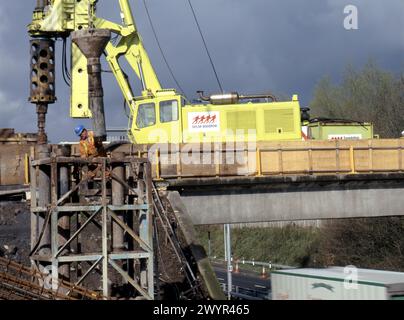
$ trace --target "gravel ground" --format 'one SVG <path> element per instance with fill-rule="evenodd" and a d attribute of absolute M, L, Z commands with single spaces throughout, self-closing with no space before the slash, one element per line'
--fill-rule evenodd
<path fill-rule="evenodd" d="M 0 256 L 28 265 L 29 265 L 29 260 L 28 258 L 30 246 L 30 212 L 28 203 L 21 201 L 4 201 L 0 203 Z"/>

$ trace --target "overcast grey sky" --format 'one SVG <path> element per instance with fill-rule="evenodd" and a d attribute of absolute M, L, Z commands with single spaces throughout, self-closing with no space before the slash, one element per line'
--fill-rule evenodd
<path fill-rule="evenodd" d="M 243 93 L 261 93 L 269 90 L 276 93 L 286 95 L 299 94 L 302 105 L 309 105 L 316 83 L 326 74 L 336 81 L 340 79 L 345 65 L 351 64 L 358 68 L 371 59 L 381 67 L 396 73 L 404 72 L 404 0 L 192 0 L 225 90 Z M 21 132 L 36 132 L 36 120 L 35 107 L 27 102 L 29 87 L 29 47 L 26 26 L 30 21 L 35 0 L 2 1 L 0 5 L 0 127 L 12 127 Z M 218 88 L 186 0 L 147 0 L 163 49 L 179 81 L 189 97 L 195 97 L 195 90 L 204 90 L 211 93 L 217 92 Z M 58 102 L 49 108 L 47 130 L 51 142 L 76 140 L 72 130 L 77 123 L 90 123 L 69 118 L 69 91 L 60 77 L 59 64 L 57 88 Z M 136 21 L 156 71 L 164 87 L 175 87 L 163 62 L 152 34 L 141 0 L 131 0 Z M 127 127 L 127 121 L 122 108 L 122 97 L 113 77 L 105 73 L 104 78 L 106 96 L 107 126 Z M 344 7 L 351 4 L 357 6 L 359 15 L 359 30 L 344 30 Z M 99 0 L 99 15 L 119 22 L 118 0 Z M 134 87 L 138 86 L 138 80 L 132 77 Z M 55 61 L 60 63 L 60 54 Z"/>

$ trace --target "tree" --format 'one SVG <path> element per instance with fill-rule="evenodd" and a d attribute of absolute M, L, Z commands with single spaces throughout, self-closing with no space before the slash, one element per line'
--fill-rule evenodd
<path fill-rule="evenodd" d="M 317 248 L 317 252 L 312 253 L 310 265 L 323 267 L 336 265 L 340 266 L 354 265 L 360 268 L 369 268 L 400 271 L 404 271 L 404 240 L 402 236 L 404 229 L 404 217 L 384 217 L 380 218 L 364 218 L 328 221 L 321 227 Z"/>
<path fill-rule="evenodd" d="M 342 82 L 338 85 L 334 85 L 329 77 L 323 78 L 316 87 L 313 100 L 310 105 L 312 111 L 311 113 L 317 117 L 340 118 L 374 123 L 375 131 L 383 138 L 397 138 L 404 129 L 404 72 L 401 76 L 397 76 L 390 72 L 385 71 L 379 68 L 373 63 L 369 62 L 364 66 L 362 70 L 357 71 L 352 66 L 348 66 L 344 72 Z"/>

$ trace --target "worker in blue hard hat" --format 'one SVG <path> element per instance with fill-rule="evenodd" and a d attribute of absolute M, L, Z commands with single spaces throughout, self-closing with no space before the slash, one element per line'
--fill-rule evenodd
<path fill-rule="evenodd" d="M 80 137 L 79 147 L 80 153 L 81 158 L 104 157 L 106 156 L 106 152 L 103 147 L 102 142 L 98 144 L 95 142 L 94 135 L 93 131 L 89 131 L 82 125 L 78 125 L 74 130 L 75 134 Z M 93 164 L 88 166 L 88 170 L 86 174 L 90 177 L 100 176 L 101 170 L 101 164 Z M 107 168 L 106 172 L 106 176 L 109 176 L 111 174 Z"/>
<path fill-rule="evenodd" d="M 83 131 L 86 130 L 84 126 L 82 125 L 78 125 L 74 130 L 76 135 L 79 136 L 80 136 Z"/>
<path fill-rule="evenodd" d="M 94 141 L 94 135 L 92 131 L 88 131 L 83 125 L 79 125 L 74 130 L 76 135 L 80 137 L 80 154 L 82 158 L 94 157 L 99 156 L 99 154 Z"/>

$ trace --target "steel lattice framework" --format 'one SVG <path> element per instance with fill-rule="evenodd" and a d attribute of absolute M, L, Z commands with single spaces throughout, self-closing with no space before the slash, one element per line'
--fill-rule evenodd
<path fill-rule="evenodd" d="M 152 186 L 150 163 L 144 159 L 123 156 L 86 159 L 64 156 L 59 147 L 55 147 L 51 153 L 48 146 L 38 146 L 31 164 L 31 235 L 32 248 L 31 257 L 33 264 L 40 268 L 50 270 L 52 287 L 56 291 L 59 278 L 74 279 L 75 285 L 80 285 L 91 275 L 97 277 L 98 285 L 94 290 L 101 289 L 104 297 L 111 297 L 111 288 L 118 283 L 132 286 L 136 296 L 146 299 L 154 299 L 154 266 L 153 251 Z M 94 246 L 93 251 L 88 252 L 84 243 L 93 241 L 86 232 L 90 224 L 100 232 L 94 237 L 102 244 Z M 82 270 L 82 274 L 71 272 L 78 269 Z"/>

